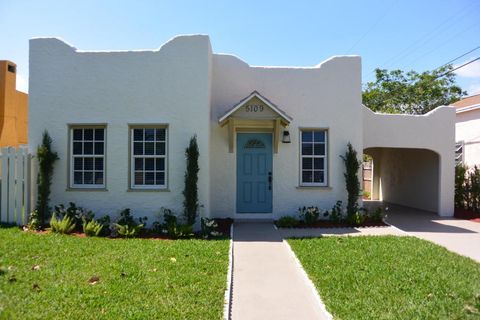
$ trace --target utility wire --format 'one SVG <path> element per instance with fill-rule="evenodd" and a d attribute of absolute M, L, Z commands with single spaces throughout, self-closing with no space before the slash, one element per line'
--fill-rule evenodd
<path fill-rule="evenodd" d="M 450 70 L 434 78 L 436 79 L 444 76 L 459 69 L 464 67 L 478 60 L 480 60 L 480 57 L 478 57 L 474 59 Z"/>
<path fill-rule="evenodd" d="M 477 46 L 477 47 L 457 57 L 440 66 L 433 70 L 441 69 L 439 68 L 441 68 L 461 58 L 469 54 L 470 53 L 475 51 L 480 48 L 480 46 Z"/>

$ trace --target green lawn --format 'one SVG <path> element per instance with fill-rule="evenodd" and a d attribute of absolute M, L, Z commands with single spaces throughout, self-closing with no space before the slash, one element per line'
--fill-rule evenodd
<path fill-rule="evenodd" d="M 452 253 L 441 247 L 413 237 L 400 237 L 387 236 L 383 237 L 329 237 L 313 239 L 291 239 L 289 243 L 317 288 L 322 299 L 330 313 L 337 319 L 480 319 L 480 264 L 469 259 Z"/>
<path fill-rule="evenodd" d="M 202 240 L 169 240 L 81 238 L 51 234 L 33 234 L 23 232 L 16 228 L 0 229 L 0 319 L 170 319 L 221 319 L 223 314 L 224 293 L 227 278 L 229 240 L 210 241 Z M 93 285 L 88 282 L 94 275 L 100 280 Z"/>

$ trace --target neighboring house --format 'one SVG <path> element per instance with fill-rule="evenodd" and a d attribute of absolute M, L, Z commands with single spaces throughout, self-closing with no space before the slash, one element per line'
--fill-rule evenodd
<path fill-rule="evenodd" d="M 480 166 L 480 94 L 476 95 L 470 96 L 451 104 L 456 110 L 455 138 L 456 142 L 456 163 L 463 163 L 471 167 L 475 165 Z"/>
<path fill-rule="evenodd" d="M 28 96 L 27 94 L 16 90 L 16 66 L 13 62 L 2 60 L 4 61 L 0 61 L 0 147 L 10 146 L 15 147 L 28 143 L 28 132 Z"/>
<path fill-rule="evenodd" d="M 337 200 L 346 201 L 343 156 L 350 141 L 361 157 L 364 150 L 373 156 L 376 174 L 373 183 L 373 198 L 434 211 L 447 216 L 453 214 L 454 156 L 450 149 L 454 142 L 454 109 L 442 106 L 424 116 L 384 115 L 374 113 L 361 104 L 361 59 L 357 56 L 333 57 L 314 67 L 253 67 L 233 55 L 212 53 L 209 36 L 178 36 L 156 50 L 104 52 L 81 51 L 56 38 L 33 38 L 30 43 L 30 146 L 32 153 L 41 142 L 42 132 L 47 128 L 60 158 L 55 165 L 51 198 L 53 204 L 73 202 L 93 210 L 99 215 L 115 213 L 128 206 L 135 214 L 153 217 L 163 206 L 180 213 L 182 209 L 185 165 L 185 150 L 191 137 L 197 135 L 200 153 L 199 191 L 200 215 L 218 217 L 274 219 L 284 215 L 296 214 L 298 207 L 313 205 L 329 210 Z"/>

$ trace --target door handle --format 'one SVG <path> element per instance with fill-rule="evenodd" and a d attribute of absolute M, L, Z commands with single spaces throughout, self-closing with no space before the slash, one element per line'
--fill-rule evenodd
<path fill-rule="evenodd" d="M 268 189 L 271 190 L 272 190 L 272 180 L 273 180 L 272 176 L 272 172 L 268 172 L 268 181 L 269 185 Z"/>

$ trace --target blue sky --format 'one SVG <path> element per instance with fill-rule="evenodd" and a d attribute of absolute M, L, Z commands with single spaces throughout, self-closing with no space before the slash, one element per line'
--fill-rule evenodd
<path fill-rule="evenodd" d="M 177 34 L 206 34 L 210 36 L 214 52 L 235 54 L 252 65 L 313 66 L 333 55 L 354 54 L 362 56 L 364 82 L 374 80 L 374 67 L 422 71 L 433 69 L 480 45 L 480 0 L 452 0 L 422 1 L 418 0 L 352 1 L 206 1 L 130 1 L 112 0 L 52 1 L 0 0 L 0 58 L 14 61 L 18 66 L 18 89 L 28 91 L 28 38 L 44 36 L 57 36 L 79 49 L 90 50 L 154 49 Z M 458 71 L 458 83 L 471 94 L 480 92 L 480 60 Z M 479 49 L 454 62 L 458 65 L 480 56 Z"/>

